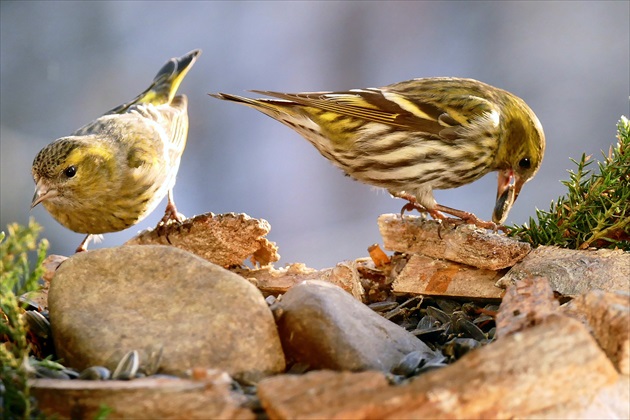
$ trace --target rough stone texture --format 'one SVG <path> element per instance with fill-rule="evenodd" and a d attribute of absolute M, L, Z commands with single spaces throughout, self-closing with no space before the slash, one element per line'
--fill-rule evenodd
<path fill-rule="evenodd" d="M 265 410 L 271 419 L 334 419 L 339 410 L 351 401 L 361 401 L 365 404 L 369 404 L 369 399 L 364 397 L 371 395 L 379 389 L 386 388 L 390 385 L 382 372 L 370 371 L 357 373 L 324 371 L 311 371 L 304 375 L 280 375 L 265 379 L 258 384 L 258 395 Z M 316 398 L 308 398 L 312 395 Z"/>
<path fill-rule="evenodd" d="M 253 380 L 284 370 L 285 364 L 273 317 L 262 295 L 256 288 L 239 276 L 187 252 L 172 247 L 146 245 L 101 249 L 75 255 L 61 264 L 54 277 L 49 294 L 50 315 L 54 341 L 58 356 L 68 365 L 80 370 L 93 365 L 103 365 L 113 371 L 119 361 L 127 351 L 138 350 L 141 364 L 149 362 L 149 354 L 164 349 L 159 372 L 179 374 L 193 367 L 219 368 L 238 378 Z"/>
<path fill-rule="evenodd" d="M 291 288 L 276 305 L 274 312 L 284 350 L 288 358 L 307 365 L 315 369 L 352 370 L 376 370 L 389 371 L 399 362 L 404 355 L 416 350 L 424 352 L 429 356 L 434 354 L 423 342 L 399 326 L 385 319 L 338 287 L 322 281 L 305 281 Z"/>
<path fill-rule="evenodd" d="M 547 278 L 541 277 L 531 277 L 518 282 L 514 285 L 508 288 L 502 301 L 496 318 L 497 338 L 501 338 L 505 336 L 541 323 L 549 316 L 557 311 L 560 303 L 555 299 Z"/>
<path fill-rule="evenodd" d="M 595 251 L 590 250 L 580 251 L 547 246 L 542 246 L 535 249 L 522 261 L 516 265 L 498 282 L 498 286 L 505 288 L 521 279 L 532 276 L 542 276 L 548 279 L 553 290 L 568 296 L 577 296 L 596 289 L 611 291 L 619 290 L 630 293 L 630 253 L 619 250 L 609 250 L 603 249 Z"/>
<path fill-rule="evenodd" d="M 355 398 L 343 393 L 336 387 L 326 388 L 326 382 L 336 382 L 330 378 L 300 389 L 293 379 L 283 376 L 273 379 L 273 395 L 278 395 L 276 399 L 264 398 L 266 406 L 274 419 L 309 418 L 357 418 L 366 419 L 383 418 L 398 419 L 405 418 L 460 419 L 483 418 L 543 418 L 547 417 L 566 418 L 569 413 L 576 417 L 584 417 L 583 413 L 590 413 L 605 389 L 616 402 L 625 395 L 616 388 L 620 377 L 585 327 L 576 320 L 558 315 L 552 315 L 536 326 L 511 335 L 467 354 L 453 365 L 424 374 L 401 386 L 382 387 L 378 382 L 365 392 L 358 391 Z M 624 415 L 628 411 L 617 404 L 612 417 Z M 261 384 L 261 397 L 271 393 L 266 386 Z M 345 377 L 340 382 L 353 384 L 353 377 Z M 305 412 L 302 407 L 313 407 L 313 412 Z M 323 415 L 314 410 L 319 406 Z M 296 390 L 303 391 L 300 395 L 295 395 Z M 292 398 L 281 398 L 285 393 Z"/>
<path fill-rule="evenodd" d="M 171 245 L 195 254 L 222 267 L 239 266 L 249 257 L 254 264 L 264 266 L 280 260 L 276 245 L 264 237 L 272 229 L 266 220 L 254 219 L 245 214 L 236 214 L 232 213 L 217 215 L 206 213 L 183 221 L 181 225 L 174 223 L 167 224 L 160 235 L 156 229 L 148 229 L 128 241 L 125 245 Z"/>
<path fill-rule="evenodd" d="M 178 379 L 152 378 L 144 378 L 131 381 L 96 381 L 39 379 L 31 380 L 31 393 L 37 398 L 37 407 L 45 414 L 56 418 L 95 419 L 103 404 L 113 411 L 106 418 L 126 418 L 217 419 L 255 419 L 254 413 L 247 409 L 240 407 L 242 397 L 230 391 L 230 382 L 221 380 L 197 381 Z"/>
<path fill-rule="evenodd" d="M 444 224 L 441 228 L 439 222 L 424 220 L 420 217 L 406 216 L 403 220 L 399 215 L 385 214 L 378 217 L 378 224 L 386 249 L 403 253 L 420 254 L 435 258 L 444 259 L 480 268 L 491 270 L 497 270 L 512 266 L 525 257 L 531 248 L 529 244 L 495 233 L 489 233 L 472 225 L 461 225 L 454 228 Z"/>
<path fill-rule="evenodd" d="M 596 290 L 578 297 L 562 308 L 566 314 L 585 321 L 601 347 L 606 353 L 621 374 L 630 375 L 630 294 L 621 292 L 613 293 Z"/>
<path fill-rule="evenodd" d="M 495 286 L 496 281 L 502 277 L 503 273 L 474 267 L 444 260 L 438 260 L 420 255 L 412 255 L 402 271 L 392 285 L 393 293 L 405 293 L 449 297 L 464 297 L 470 299 L 488 299 L 499 300 L 505 291 Z"/>

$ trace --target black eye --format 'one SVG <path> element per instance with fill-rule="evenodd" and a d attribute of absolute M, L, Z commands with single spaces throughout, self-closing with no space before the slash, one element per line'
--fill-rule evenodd
<path fill-rule="evenodd" d="M 77 170 L 75 166 L 70 166 L 64 170 L 64 175 L 68 177 L 69 178 L 71 178 L 75 176 Z"/>
<path fill-rule="evenodd" d="M 531 167 L 531 163 L 529 158 L 524 158 L 519 161 L 519 167 L 522 169 L 528 169 Z"/>

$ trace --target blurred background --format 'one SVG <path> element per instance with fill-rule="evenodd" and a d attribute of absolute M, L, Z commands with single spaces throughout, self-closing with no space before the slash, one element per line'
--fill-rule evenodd
<path fill-rule="evenodd" d="M 273 228 L 268 238 L 278 244 L 282 258 L 278 265 L 299 261 L 317 269 L 335 265 L 339 261 L 366 256 L 369 244 L 382 242 L 375 221 L 381 213 L 397 213 L 404 203 L 381 191 L 348 179 L 294 131 L 251 109 L 211 98 L 207 92 L 244 93 L 248 88 L 290 92 L 377 87 L 417 77 L 454 76 L 474 78 L 505 89 L 523 98 L 536 112 L 546 131 L 547 148 L 541 171 L 525 186 L 506 223 L 523 223 L 565 192 L 559 180 L 568 178 L 567 170 L 576 167 L 569 161 L 585 152 L 597 158 L 615 142 L 615 126 L 621 114 L 629 115 L 630 73 L 630 3 L 626 1 L 560 2 L 186 2 L 108 2 L 4 1 L 0 2 L 1 129 L 0 226 L 13 222 L 27 223 L 30 213 L 44 227 L 53 254 L 71 255 L 84 236 L 62 228 L 41 206 L 29 212 L 34 186 L 30 171 L 33 158 L 47 143 L 72 131 L 144 90 L 165 61 L 199 47 L 204 52 L 178 90 L 189 97 L 190 132 L 174 194 L 179 211 L 187 215 L 234 212 L 268 220 Z M 436 192 L 437 202 L 490 218 L 496 193 L 496 172 L 459 189 Z M 90 249 L 120 245 L 139 231 L 155 225 L 163 214 L 165 201 L 148 219 L 123 232 L 105 235 L 103 243 L 91 245 Z"/>

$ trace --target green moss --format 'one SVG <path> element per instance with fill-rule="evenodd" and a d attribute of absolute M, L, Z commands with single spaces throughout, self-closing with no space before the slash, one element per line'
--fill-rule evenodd
<path fill-rule="evenodd" d="M 34 413 L 28 386 L 29 353 L 30 349 L 27 339 L 27 327 L 22 315 L 23 309 L 18 296 L 39 289 L 38 281 L 44 272 L 42 265 L 49 244 L 45 239 L 37 242 L 41 227 L 31 219 L 27 227 L 16 224 L 7 225 L 8 237 L 4 232 L 0 232 L 0 342 L 0 379 L 2 383 L 2 418 L 30 418 Z M 37 256 L 35 267 L 31 267 L 28 257 L 33 251 Z"/>

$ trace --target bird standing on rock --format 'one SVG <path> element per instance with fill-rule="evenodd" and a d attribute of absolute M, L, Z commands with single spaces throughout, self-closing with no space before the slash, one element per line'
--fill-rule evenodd
<path fill-rule="evenodd" d="M 174 202 L 172 193 L 182 154 L 186 144 L 188 128 L 187 99 L 185 95 L 176 95 L 178 87 L 200 54 L 201 50 L 194 50 L 181 57 L 170 59 L 158 72 L 150 87 L 130 102 L 120 105 L 66 137 L 62 137 L 43 148 L 34 159 L 32 173 L 36 186 L 31 208 L 41 203 L 56 220 L 70 230 L 87 235 L 76 251 L 85 251 L 92 235 L 120 231 L 137 224 L 154 210 L 164 196 L 168 194 L 168 203 L 159 227 L 171 220 L 181 221 Z"/>
<path fill-rule="evenodd" d="M 340 92 L 283 93 L 266 91 L 252 91 L 275 99 L 253 99 L 225 93 L 210 94 L 217 98 L 245 104 L 291 127 L 306 139 L 325 157 L 351 177 L 367 184 L 387 189 L 392 195 L 409 201 L 403 210 L 415 208 L 427 212 L 437 219 L 445 219 L 444 212 L 481 227 L 494 229 L 503 222 L 525 183 L 535 175 L 542 162 L 545 146 L 544 130 L 535 114 L 523 100 L 506 91 L 472 79 L 454 78 L 424 78 L 406 81 L 379 88 L 356 89 Z M 439 205 L 434 198 L 432 189 L 449 189 L 471 183 L 491 171 L 499 171 L 497 195 L 492 222 L 484 222 L 471 213 Z"/>

